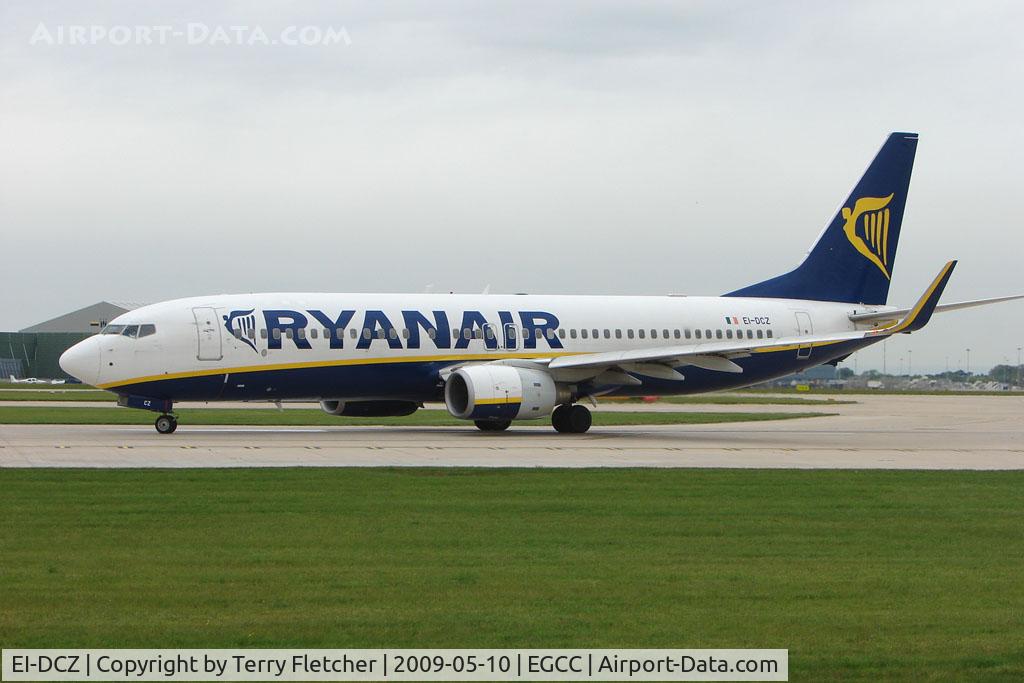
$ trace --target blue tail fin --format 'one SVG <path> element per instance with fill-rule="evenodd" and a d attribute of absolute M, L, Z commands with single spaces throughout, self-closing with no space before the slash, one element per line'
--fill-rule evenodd
<path fill-rule="evenodd" d="M 911 133 L 892 133 L 888 138 L 852 192 L 799 266 L 788 273 L 729 293 L 724 296 L 797 299 L 885 305 L 893 269 L 918 137 Z"/>

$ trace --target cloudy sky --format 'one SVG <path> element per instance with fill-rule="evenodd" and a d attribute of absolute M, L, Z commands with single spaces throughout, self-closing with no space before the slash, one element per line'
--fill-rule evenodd
<path fill-rule="evenodd" d="M 146 302 L 221 291 L 471 291 L 570 293 L 722 293 L 795 266 L 890 130 L 922 134 L 889 302 L 909 305 L 948 257 L 962 259 L 945 297 L 949 301 L 1024 292 L 1024 220 L 1020 160 L 1024 154 L 1024 10 L 1019 2 L 772 2 L 246 3 L 14 2 L 0 4 L 0 329 L 16 329 L 102 299 Z M 888 342 L 887 363 L 892 372 L 911 349 L 915 371 L 963 367 L 968 346 L 974 371 L 1015 359 L 1024 339 L 1024 302 L 940 316 L 924 333 Z M 107 31 L 107 37 L 69 45 L 68 30 Z M 877 347 L 858 354 L 857 369 L 882 366 Z M 344 40 L 315 39 L 343 29 Z"/>

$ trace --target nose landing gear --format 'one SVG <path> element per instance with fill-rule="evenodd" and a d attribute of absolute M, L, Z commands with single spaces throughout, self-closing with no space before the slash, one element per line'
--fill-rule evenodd
<path fill-rule="evenodd" d="M 592 423 L 591 411 L 581 404 L 563 404 L 556 407 L 552 414 L 552 424 L 558 433 L 573 433 L 580 434 L 588 431 Z"/>
<path fill-rule="evenodd" d="M 172 433 L 177 429 L 178 423 L 176 418 L 172 415 L 164 414 L 155 419 L 155 427 L 158 433 L 163 434 L 168 434 Z"/>

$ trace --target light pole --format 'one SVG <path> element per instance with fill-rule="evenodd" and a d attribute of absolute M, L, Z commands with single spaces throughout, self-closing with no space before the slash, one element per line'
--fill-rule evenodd
<path fill-rule="evenodd" d="M 970 347 L 966 348 L 966 371 L 969 376 L 971 373 L 970 368 Z"/>
<path fill-rule="evenodd" d="M 1024 347 L 1018 346 L 1017 349 L 1017 386 L 1020 387 L 1021 385 L 1021 367 L 1022 349 Z"/>
<path fill-rule="evenodd" d="M 908 348 L 908 366 L 907 370 L 908 370 L 907 374 L 911 376 L 912 376 L 912 350 Z"/>

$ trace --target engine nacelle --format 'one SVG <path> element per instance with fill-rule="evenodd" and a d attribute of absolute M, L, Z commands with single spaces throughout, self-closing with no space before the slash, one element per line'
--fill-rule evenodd
<path fill-rule="evenodd" d="M 569 390 L 559 388 L 549 374 L 543 371 L 504 365 L 486 364 L 459 368 L 449 377 L 445 385 L 445 403 L 450 414 L 457 418 L 471 420 L 489 419 L 500 420 L 534 419 L 548 416 L 556 405 L 569 400 Z"/>
<path fill-rule="evenodd" d="M 387 400 L 352 401 L 330 400 L 324 400 L 319 403 L 323 411 L 331 415 L 355 417 L 391 417 L 406 416 L 413 413 L 421 406 L 417 403 L 409 401 Z"/>

